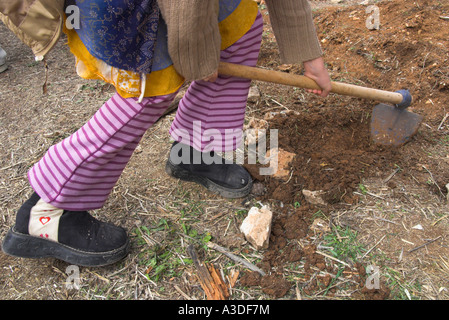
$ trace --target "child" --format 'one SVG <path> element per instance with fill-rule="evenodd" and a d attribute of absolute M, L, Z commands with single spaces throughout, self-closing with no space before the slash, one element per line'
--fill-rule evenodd
<path fill-rule="evenodd" d="M 252 66 L 256 65 L 260 48 L 263 22 L 256 3 L 251 0 L 165 0 L 136 2 L 128 1 L 72 0 L 67 5 L 76 5 L 80 11 L 81 29 L 66 29 L 70 48 L 76 59 L 76 70 L 82 78 L 101 79 L 114 85 L 117 91 L 82 128 L 66 139 L 50 148 L 43 158 L 30 169 L 28 176 L 34 192 L 18 211 L 15 225 L 8 233 L 3 243 L 3 250 L 9 254 L 21 257 L 54 257 L 75 265 L 100 266 L 116 262 L 128 254 L 129 240 L 124 229 L 94 219 L 87 211 L 102 207 L 146 130 L 164 113 L 185 81 L 192 81 L 178 108 L 169 133 L 175 139 L 165 170 L 174 177 L 199 183 L 212 191 L 229 198 L 244 197 L 251 191 L 252 178 L 241 165 L 225 163 L 214 152 L 233 150 L 239 142 L 239 137 L 230 141 L 210 141 L 203 134 L 209 129 L 223 134 L 227 130 L 242 129 L 250 80 L 220 76 L 217 70 L 220 61 Z M 303 63 L 305 74 L 315 80 L 322 89 L 313 91 L 324 97 L 330 92 L 330 80 L 322 59 L 322 54 L 315 31 L 310 6 L 306 0 L 265 0 L 284 63 Z M 214 160 L 206 163 L 205 158 Z"/>

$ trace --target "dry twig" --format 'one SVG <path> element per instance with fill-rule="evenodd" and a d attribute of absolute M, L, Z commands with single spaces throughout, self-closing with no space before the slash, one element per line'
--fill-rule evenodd
<path fill-rule="evenodd" d="M 436 238 L 428 241 L 425 243 L 419 246 L 408 251 L 408 253 L 410 253 L 420 249 L 434 242 L 440 238 L 442 237 L 440 236 Z"/>
<path fill-rule="evenodd" d="M 316 250 L 315 252 L 328 258 L 344 265 L 352 269 L 352 267 L 348 264 L 345 262 L 335 258 L 331 256 L 320 251 Z"/>
<path fill-rule="evenodd" d="M 187 250 L 192 259 L 198 273 L 197 275 L 201 286 L 205 292 L 207 296 L 208 300 L 227 300 L 229 297 L 229 292 L 225 283 L 222 278 L 213 265 L 203 265 L 199 263 L 198 257 L 193 245 L 189 245 Z"/>
<path fill-rule="evenodd" d="M 228 257 L 233 260 L 244 265 L 250 269 L 250 270 L 255 271 L 259 273 L 263 276 L 267 275 L 266 274 L 265 272 L 256 266 L 245 260 L 231 253 L 224 248 L 214 243 L 208 241 L 207 246 L 210 248 L 220 252 Z"/>

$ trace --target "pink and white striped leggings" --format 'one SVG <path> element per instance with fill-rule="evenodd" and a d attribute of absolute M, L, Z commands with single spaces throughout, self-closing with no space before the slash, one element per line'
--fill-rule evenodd
<path fill-rule="evenodd" d="M 104 104 L 86 124 L 69 137 L 50 148 L 41 160 L 32 167 L 28 173 L 30 184 L 43 200 L 61 209 L 77 211 L 98 209 L 102 207 L 144 134 L 164 112 L 177 94 L 145 98 L 140 104 L 135 98 L 124 99 L 117 93 Z M 192 83 L 181 101 L 175 118 L 170 129 L 170 134 L 177 140 L 179 132 L 188 132 L 191 137 L 201 135 L 205 131 L 221 132 L 223 136 L 226 129 L 242 129 L 245 115 L 247 96 L 251 80 L 219 76 L 216 82 L 197 81 Z M 220 53 L 222 61 L 252 66 L 256 65 L 259 53 L 264 20 L 259 14 L 253 26 L 238 42 Z M 228 151 L 235 147 L 236 141 L 229 142 L 217 141 L 220 145 L 214 146 L 214 150 Z M 210 141 L 196 143 L 197 139 L 191 139 L 190 144 L 197 149 L 202 151 L 205 145 L 211 146 Z"/>

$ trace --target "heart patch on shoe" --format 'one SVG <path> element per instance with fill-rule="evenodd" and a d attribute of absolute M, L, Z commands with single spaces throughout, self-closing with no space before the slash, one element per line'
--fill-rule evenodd
<path fill-rule="evenodd" d="M 43 225 L 48 224 L 46 223 L 50 222 L 51 218 L 49 217 L 40 217 L 39 220 L 41 223 Z"/>
<path fill-rule="evenodd" d="M 57 242 L 58 240 L 59 221 L 64 211 L 63 209 L 59 209 L 40 200 L 32 208 L 30 212 L 30 216 L 28 228 L 29 234 L 33 236 L 49 239 Z"/>

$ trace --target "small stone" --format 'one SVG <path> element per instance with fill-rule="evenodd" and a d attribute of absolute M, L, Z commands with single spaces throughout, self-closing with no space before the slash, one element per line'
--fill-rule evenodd
<path fill-rule="evenodd" d="M 323 219 L 319 218 L 318 218 L 316 219 L 315 219 L 310 227 L 310 229 L 316 232 L 321 233 L 326 233 L 331 231 L 329 225 Z"/>
<path fill-rule="evenodd" d="M 260 91 L 257 86 L 253 86 L 249 88 L 248 100 L 246 101 L 251 102 L 256 102 L 260 99 L 261 93 L 260 95 Z"/>
<path fill-rule="evenodd" d="M 140 145 L 138 145 L 135 149 L 134 153 L 137 154 L 141 153 L 143 150 L 142 146 Z"/>
<path fill-rule="evenodd" d="M 320 191 L 312 191 L 304 189 L 303 188 L 302 192 L 306 200 L 307 201 L 312 204 L 319 205 L 327 205 L 326 201 L 323 200 L 322 195 L 326 192 Z"/>
<path fill-rule="evenodd" d="M 253 185 L 251 193 L 252 194 L 256 196 L 260 196 L 264 194 L 265 192 L 265 187 L 263 183 L 257 181 L 253 183 Z"/>

